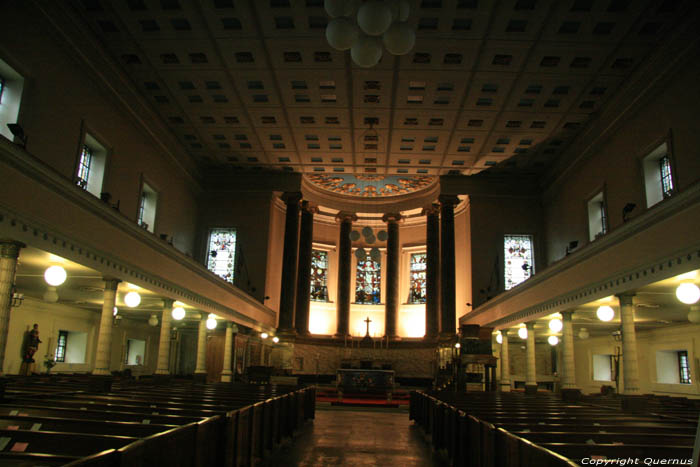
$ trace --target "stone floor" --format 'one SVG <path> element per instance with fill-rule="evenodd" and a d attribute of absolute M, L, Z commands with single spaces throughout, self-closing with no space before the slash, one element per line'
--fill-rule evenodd
<path fill-rule="evenodd" d="M 336 408 L 323 404 L 317 404 L 316 418 L 305 426 L 291 444 L 277 450 L 264 462 L 265 466 L 297 466 L 301 467 L 322 466 L 368 466 L 425 467 L 442 465 L 432 451 L 420 428 L 409 421 L 407 409 Z"/>

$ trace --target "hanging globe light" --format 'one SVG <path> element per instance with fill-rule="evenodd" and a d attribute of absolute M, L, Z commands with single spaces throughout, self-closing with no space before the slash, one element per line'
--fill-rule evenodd
<path fill-rule="evenodd" d="M 558 332 L 562 330 L 563 326 L 563 324 L 561 320 L 557 318 L 555 318 L 549 321 L 549 329 L 554 332 Z"/>
<path fill-rule="evenodd" d="M 382 34 L 390 27 L 392 20 L 392 15 L 391 8 L 384 2 L 376 0 L 371 0 L 362 4 L 358 10 L 357 21 L 360 28 L 364 33 L 373 36 L 377 36 Z"/>
<path fill-rule="evenodd" d="M 49 303 L 55 303 L 57 302 L 59 297 L 55 286 L 49 286 L 45 292 L 43 296 L 43 300 Z"/>
<path fill-rule="evenodd" d="M 351 48 L 351 55 L 353 62 L 362 67 L 366 68 L 371 67 L 377 64 L 381 58 L 383 50 L 379 38 L 360 34 Z"/>
<path fill-rule="evenodd" d="M 528 331 L 526 327 L 522 327 L 518 329 L 518 334 L 521 339 L 526 340 L 528 336 Z"/>
<path fill-rule="evenodd" d="M 503 340 L 503 336 L 501 332 L 502 331 L 497 331 L 496 336 L 496 340 L 498 344 L 502 344 Z"/>
<path fill-rule="evenodd" d="M 700 298 L 700 290 L 696 284 L 687 282 L 679 285 L 676 290 L 676 295 L 678 300 L 685 304 L 693 304 L 697 303 Z"/>
<path fill-rule="evenodd" d="M 215 318 L 211 318 L 211 317 L 206 320 L 206 325 L 207 329 L 212 330 L 216 328 L 217 326 L 217 321 Z"/>
<path fill-rule="evenodd" d="M 186 313 L 185 309 L 182 307 L 174 307 L 171 313 L 173 319 L 177 320 L 181 320 L 185 317 Z"/>
<path fill-rule="evenodd" d="M 373 231 L 371 227 L 369 226 L 365 226 L 362 230 L 362 235 L 366 238 L 370 236 L 373 236 Z"/>
<path fill-rule="evenodd" d="M 583 340 L 587 339 L 590 335 L 587 329 L 585 328 L 581 328 L 579 332 L 578 337 L 582 340 Z"/>
<path fill-rule="evenodd" d="M 371 236 L 367 236 L 365 240 L 367 244 L 372 244 L 376 242 L 376 237 L 373 235 L 369 235 Z"/>
<path fill-rule="evenodd" d="M 279 343 L 279 337 L 275 336 L 272 339 L 273 342 L 275 343 Z"/>
<path fill-rule="evenodd" d="M 383 230 L 382 230 L 378 232 L 376 236 L 379 241 L 385 241 L 388 239 L 388 235 L 387 231 Z"/>
<path fill-rule="evenodd" d="M 408 23 L 395 23 L 382 35 L 383 43 L 388 52 L 394 55 L 405 55 L 411 50 L 412 50 L 415 44 L 415 32 Z"/>
<path fill-rule="evenodd" d="M 155 314 L 151 314 L 149 319 L 148 322 L 149 326 L 155 327 L 158 326 L 159 322 L 159 321 L 156 315 Z"/>
<path fill-rule="evenodd" d="M 135 308 L 139 305 L 141 301 L 141 296 L 137 293 L 139 292 L 132 291 L 127 293 L 124 297 L 124 301 L 127 306 L 131 308 Z"/>
<path fill-rule="evenodd" d="M 355 251 L 355 255 L 358 260 L 361 261 L 365 260 L 367 256 L 367 254 L 364 248 L 359 248 Z"/>
<path fill-rule="evenodd" d="M 55 265 L 48 267 L 45 271 L 44 276 L 45 280 L 49 285 L 54 286 L 59 286 L 63 284 L 67 278 L 67 274 L 64 268 L 60 266 Z"/>
<path fill-rule="evenodd" d="M 324 7 L 329 16 L 333 18 L 339 17 L 344 15 L 346 10 L 347 5 L 345 0 L 324 0 Z"/>
<path fill-rule="evenodd" d="M 357 230 L 353 230 L 349 235 L 351 241 L 356 241 L 360 239 L 361 235 Z"/>
<path fill-rule="evenodd" d="M 700 307 L 698 306 L 691 306 L 687 316 L 688 321 L 695 324 L 699 324 L 700 322 Z"/>
<path fill-rule="evenodd" d="M 329 45 L 335 49 L 342 51 L 350 49 L 357 38 L 359 33 L 358 27 L 351 21 L 347 18 L 342 17 L 334 19 L 328 23 L 325 33 Z"/>
<path fill-rule="evenodd" d="M 266 332 L 262 332 L 260 335 L 261 338 L 263 339 L 267 339 L 269 336 L 270 335 Z"/>
<path fill-rule="evenodd" d="M 373 261 L 378 262 L 381 260 L 381 253 L 379 249 L 375 247 L 370 250 L 370 256 Z"/>
<path fill-rule="evenodd" d="M 611 321 L 614 317 L 614 311 L 610 306 L 604 305 L 602 306 L 601 306 L 597 309 L 596 314 L 599 320 L 606 322 Z"/>
<path fill-rule="evenodd" d="M 548 339 L 548 343 L 552 346 L 556 346 L 559 342 L 559 340 L 557 336 L 549 336 Z"/>

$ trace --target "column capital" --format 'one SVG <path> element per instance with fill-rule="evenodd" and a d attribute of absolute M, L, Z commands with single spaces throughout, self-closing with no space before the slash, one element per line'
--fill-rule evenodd
<path fill-rule="evenodd" d="M 173 306 L 175 300 L 167 298 L 163 299 L 163 308 L 167 309 L 171 309 Z"/>
<path fill-rule="evenodd" d="M 382 216 L 382 221 L 388 223 L 399 223 L 404 219 L 402 215 L 399 213 L 387 213 Z"/>
<path fill-rule="evenodd" d="M 572 321 L 572 319 L 574 311 L 573 310 L 569 310 L 567 311 L 562 311 L 561 313 L 563 322 L 564 321 Z"/>
<path fill-rule="evenodd" d="M 105 283 L 105 290 L 114 290 L 116 291 L 121 280 L 116 278 L 110 277 L 103 277 L 103 279 Z"/>
<path fill-rule="evenodd" d="M 300 202 L 303 196 L 301 192 L 285 192 L 280 198 L 288 205 L 298 203 Z"/>
<path fill-rule="evenodd" d="M 359 219 L 355 213 L 345 211 L 341 211 L 335 216 L 336 221 L 341 222 L 355 222 Z"/>
<path fill-rule="evenodd" d="M 633 300 L 636 294 L 633 292 L 623 292 L 625 293 L 617 294 L 616 297 L 618 298 L 620 305 L 633 305 Z"/>
<path fill-rule="evenodd" d="M 307 200 L 303 200 L 301 203 L 301 210 L 308 212 L 312 214 L 317 214 L 319 211 L 318 206 L 314 203 L 311 202 Z"/>
<path fill-rule="evenodd" d="M 439 195 L 438 200 L 441 206 L 449 206 L 447 205 L 456 206 L 460 201 L 458 197 L 459 196 L 454 195 Z"/>
<path fill-rule="evenodd" d="M 19 253 L 21 249 L 26 247 L 26 244 L 21 242 L 8 239 L 0 239 L 0 257 L 5 258 L 16 259 L 19 257 Z"/>
<path fill-rule="evenodd" d="M 437 203 L 433 203 L 429 205 L 422 208 L 421 215 L 426 216 L 434 215 L 435 216 L 439 215 L 440 209 L 440 205 Z"/>
<path fill-rule="evenodd" d="M 529 333 L 529 331 L 533 331 L 534 333 L 535 323 L 536 322 L 532 321 L 530 322 L 525 323 Z"/>

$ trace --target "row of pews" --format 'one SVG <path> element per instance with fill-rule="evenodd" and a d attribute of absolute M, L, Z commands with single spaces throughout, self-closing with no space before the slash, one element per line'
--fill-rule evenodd
<path fill-rule="evenodd" d="M 435 449 L 444 453 L 453 465 L 475 467 L 556 466 L 595 465 L 596 460 L 615 459 L 637 459 L 640 466 L 646 459 L 676 459 L 687 462 L 692 458 L 698 423 L 697 417 L 677 417 L 677 407 L 673 406 L 669 414 L 664 414 L 663 404 L 654 405 L 654 413 L 626 413 L 615 407 L 566 402 L 554 395 L 527 395 L 515 393 L 491 392 L 480 393 L 428 392 L 416 391 L 411 393 L 410 417 L 430 436 Z"/>
<path fill-rule="evenodd" d="M 185 380 L 173 380 L 160 384 L 118 384 L 111 387 L 104 378 L 96 384 L 89 377 L 67 377 L 55 379 L 15 378 L 5 384 L 4 398 L 0 402 L 0 465 L 9 467 L 50 466 L 62 465 L 111 467 L 166 466 L 196 467 L 211 466 L 252 466 L 259 462 L 272 450 L 295 433 L 306 420 L 315 418 L 315 387 L 299 387 L 232 383 L 198 384 Z"/>

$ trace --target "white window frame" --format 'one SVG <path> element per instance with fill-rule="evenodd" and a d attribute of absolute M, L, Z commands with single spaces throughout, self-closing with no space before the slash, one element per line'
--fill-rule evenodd
<path fill-rule="evenodd" d="M 608 233 L 609 226 L 607 206 L 605 194 L 605 190 L 603 188 L 587 201 L 587 206 L 589 237 L 589 241 L 592 242 L 598 238 Z"/>
<path fill-rule="evenodd" d="M 138 204 L 137 221 L 138 225 L 150 232 L 154 234 L 156 220 L 159 195 L 158 191 L 154 188 L 152 184 L 142 178 Z"/>
<path fill-rule="evenodd" d="M 76 159 L 76 164 L 73 172 L 74 182 L 78 186 L 96 197 L 100 198 L 103 190 L 103 184 L 105 179 L 107 164 L 110 153 L 107 145 L 103 144 L 102 140 L 84 126 L 81 137 Z M 91 160 L 87 183 L 84 187 L 79 181 L 78 175 L 80 167 L 82 152 L 86 145 L 91 151 Z"/>
<path fill-rule="evenodd" d="M 677 192 L 678 188 L 676 176 L 677 171 L 672 152 L 671 138 L 670 135 L 662 141 L 655 144 L 652 150 L 648 151 L 641 161 L 643 174 L 643 178 L 647 209 L 650 208 Z M 671 181 L 673 186 L 670 195 L 664 194 L 660 165 L 661 160 L 666 156 L 669 158 Z"/>
<path fill-rule="evenodd" d="M 4 81 L 3 91 L 0 97 L 0 134 L 13 141 L 15 138 L 7 126 L 7 124 L 17 123 L 20 109 L 24 84 L 24 78 L 12 67 L 4 60 L 0 59 L 0 76 Z"/>
<path fill-rule="evenodd" d="M 204 260 L 204 266 L 213 274 L 223 280 L 231 284 L 236 284 L 237 278 L 237 273 L 236 269 L 239 261 L 239 230 L 237 227 L 229 226 L 211 226 L 206 230 L 205 243 L 205 250 L 206 252 Z M 234 257 L 232 275 L 231 281 L 221 276 L 209 268 L 209 260 L 211 252 L 210 248 L 212 231 L 215 230 L 231 230 L 235 231 L 236 237 L 236 243 L 234 251 Z"/>

